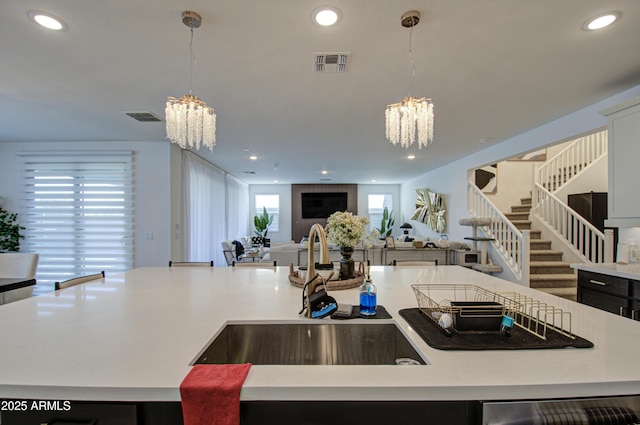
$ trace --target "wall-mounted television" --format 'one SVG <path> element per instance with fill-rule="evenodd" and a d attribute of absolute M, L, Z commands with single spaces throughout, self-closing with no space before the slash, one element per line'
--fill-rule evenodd
<path fill-rule="evenodd" d="M 317 218 L 327 218 L 336 211 L 347 211 L 347 192 L 301 192 L 302 208 L 302 219 Z"/>

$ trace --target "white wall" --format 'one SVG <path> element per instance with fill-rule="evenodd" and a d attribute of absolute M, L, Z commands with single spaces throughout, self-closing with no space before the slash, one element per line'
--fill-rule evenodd
<path fill-rule="evenodd" d="M 608 161 L 606 156 L 605 156 L 592 164 L 583 171 L 578 179 L 569 181 L 569 182 L 553 194 L 558 198 L 567 204 L 568 195 L 575 194 L 593 192 L 608 192 Z"/>
<path fill-rule="evenodd" d="M 4 142 L 0 142 L 0 195 L 5 198 L 5 208 L 19 213 L 20 186 L 18 165 L 15 152 L 20 151 L 36 151 L 69 150 L 79 151 L 130 150 L 134 151 L 134 244 L 134 267 L 146 266 L 165 265 L 170 258 L 171 226 L 170 215 L 171 207 L 170 196 L 169 151 L 169 142 Z"/>
<path fill-rule="evenodd" d="M 512 212 L 510 207 L 521 204 L 521 198 L 529 197 L 531 193 L 534 171 L 545 161 L 519 161 L 508 160 L 497 163 L 497 185 L 498 191 L 494 194 L 487 194 L 487 196 L 496 207 L 504 213 Z M 571 141 L 567 141 L 546 148 L 547 159 L 550 159 L 567 146 Z"/>
<path fill-rule="evenodd" d="M 597 129 L 607 125 L 607 118 L 598 113 L 604 109 L 636 96 L 640 95 L 640 85 L 631 89 L 534 129 L 487 148 L 474 154 L 460 159 L 402 184 L 401 189 L 401 216 L 408 218 L 414 213 L 416 195 L 415 189 L 426 187 L 444 195 L 447 211 L 447 232 L 450 240 L 460 240 L 471 235 L 471 228 L 458 226 L 458 219 L 468 217 L 466 188 L 468 171 L 487 164 L 496 163 L 524 152 L 556 143 Z M 430 236 L 437 239 L 438 234 L 428 229 L 426 225 L 413 222 L 416 234 L 422 236 Z M 479 140 L 484 135 L 478 135 Z"/>
<path fill-rule="evenodd" d="M 497 192 L 494 194 L 487 194 L 487 196 L 496 207 L 504 213 L 510 212 L 512 206 L 521 204 L 520 199 L 531 195 L 533 170 L 543 162 L 536 161 L 502 161 L 497 164 Z"/>
<path fill-rule="evenodd" d="M 363 184 L 358 186 L 358 208 L 357 215 L 368 217 L 368 194 L 392 194 L 392 209 L 395 220 L 393 228 L 393 235 L 396 236 L 402 234 L 402 230 L 398 227 L 404 223 L 400 218 L 400 185 L 390 184 L 382 184 L 378 185 L 374 184 Z M 374 226 L 379 228 L 381 223 L 373 223 Z"/>
<path fill-rule="evenodd" d="M 291 201 L 291 185 L 285 184 L 275 184 L 255 185 L 249 185 L 249 214 L 250 220 L 249 227 L 251 235 L 255 229 L 253 223 L 253 219 L 255 215 L 255 195 L 260 194 L 275 194 L 279 195 L 280 203 L 280 229 L 276 232 L 269 229 L 268 236 L 272 243 L 287 242 L 292 240 L 291 224 L 292 220 L 291 211 L 292 206 Z"/>
<path fill-rule="evenodd" d="M 636 227 L 637 228 L 632 228 L 620 229 L 619 238 L 619 242 L 628 242 L 633 241 L 636 245 L 640 245 L 640 228 Z"/>

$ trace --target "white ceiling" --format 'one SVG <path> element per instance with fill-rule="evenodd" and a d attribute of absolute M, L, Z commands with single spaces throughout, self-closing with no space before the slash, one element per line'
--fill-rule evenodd
<path fill-rule="evenodd" d="M 217 143 L 212 153 L 202 148 L 199 154 L 248 183 L 316 183 L 329 178 L 331 183 L 399 183 L 486 147 L 480 140 L 501 141 L 640 84 L 640 0 L 425 0 L 215 0 L 119 0 L 97 1 L 75 0 L 3 0 L 0 9 L 0 141 L 155 141 L 166 144 L 164 123 L 140 123 L 124 115 L 124 111 L 150 111 L 163 118 L 167 95 L 178 97 L 190 91 L 189 29 L 181 23 L 182 10 L 194 10 L 203 17 L 203 25 L 194 32 L 195 78 L 192 92 L 216 109 L 218 120 Z M 413 32 L 413 56 L 417 72 L 411 94 L 433 98 L 436 116 L 434 142 L 427 150 L 403 149 L 387 143 L 384 133 L 384 107 L 408 95 L 410 81 L 409 30 L 400 25 L 400 15 L 413 8 L 420 11 L 423 19 Z M 351 52 L 347 73 L 320 74 L 312 72 L 315 52 Z M 623 12 L 619 23 L 598 32 L 585 32 L 580 28 L 589 17 L 611 10 Z M 31 10 L 47 11 L 65 20 L 68 30 L 54 33 L 31 22 L 26 15 Z M 342 18 L 334 28 L 322 28 L 311 22 L 312 11 L 323 4 L 339 8 Z M 418 155 L 413 161 L 405 158 L 410 152 Z M 250 153 L 258 156 L 258 161 L 248 161 Z"/>

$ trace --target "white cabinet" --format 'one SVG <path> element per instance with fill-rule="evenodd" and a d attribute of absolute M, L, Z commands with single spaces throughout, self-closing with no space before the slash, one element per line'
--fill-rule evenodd
<path fill-rule="evenodd" d="M 640 96 L 601 112 L 608 117 L 608 172 L 609 176 L 608 187 L 608 220 L 604 223 L 608 226 L 617 227 L 640 227 Z"/>

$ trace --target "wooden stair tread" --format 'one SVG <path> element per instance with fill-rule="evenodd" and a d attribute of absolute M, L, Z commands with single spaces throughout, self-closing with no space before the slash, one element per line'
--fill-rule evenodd
<path fill-rule="evenodd" d="M 555 267 L 569 267 L 570 263 L 562 261 L 530 261 L 530 266 L 536 266 Z"/>
<path fill-rule="evenodd" d="M 540 239 L 541 235 L 541 231 L 537 230 L 531 230 L 529 231 L 530 235 L 530 239 L 537 241 L 541 241 L 543 239 Z"/>
<path fill-rule="evenodd" d="M 539 242 L 538 243 L 536 239 L 531 238 L 530 241 L 530 249 L 537 250 L 546 250 L 551 249 L 551 242 Z"/>
<path fill-rule="evenodd" d="M 530 280 L 533 281 L 556 280 L 573 280 L 577 281 L 577 276 L 572 274 L 530 274 Z"/>
<path fill-rule="evenodd" d="M 513 213 L 505 213 L 505 217 L 506 217 L 512 221 L 517 220 L 529 220 L 529 213 L 525 212 L 515 212 Z"/>
<path fill-rule="evenodd" d="M 530 254 L 555 254 L 553 255 L 563 254 L 563 252 L 559 250 L 530 250 Z"/>
<path fill-rule="evenodd" d="M 573 301 L 577 301 L 577 288 L 534 288 L 534 289 L 553 295 L 568 299 Z"/>

